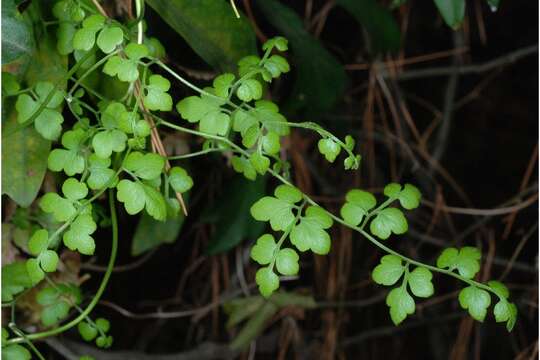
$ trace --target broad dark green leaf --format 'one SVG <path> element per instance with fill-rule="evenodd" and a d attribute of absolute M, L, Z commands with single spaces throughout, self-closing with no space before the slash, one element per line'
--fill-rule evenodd
<path fill-rule="evenodd" d="M 183 214 L 179 214 L 177 218 L 171 218 L 164 221 L 157 221 L 145 212 L 143 212 L 138 224 L 132 241 L 131 252 L 131 256 L 137 256 L 158 246 L 165 243 L 172 243 L 176 240 L 184 222 L 185 218 Z"/>
<path fill-rule="evenodd" d="M 434 0 L 435 3 L 438 9 L 446 24 L 455 30 L 459 28 L 464 18 L 465 12 L 465 0 Z"/>
<path fill-rule="evenodd" d="M 370 37 L 370 47 L 374 52 L 383 51 L 397 51 L 400 46 L 400 33 L 399 28 L 390 11 L 381 5 L 379 1 L 375 0 L 337 0 L 336 3 L 347 10 L 367 31 Z"/>
<path fill-rule="evenodd" d="M 2 57 L 2 64 L 9 63 L 25 55 L 27 56 L 31 55 L 33 44 L 31 29 L 28 23 L 22 20 L 22 17 L 16 8 L 14 0 L 4 0 L 2 3 Z"/>
<path fill-rule="evenodd" d="M 236 63 L 240 58 L 257 52 L 255 35 L 245 16 L 237 20 L 229 3 L 225 1 L 207 0 L 147 0 L 147 4 L 151 6 L 163 19 L 167 23 L 186 40 L 196 53 L 215 69 L 222 71 L 236 71 Z"/>
<path fill-rule="evenodd" d="M 47 160 L 51 144 L 35 131 L 34 127 L 30 126 L 20 129 L 17 123 L 15 109 L 6 100 L 2 115 L 5 120 L 2 125 L 3 129 L 2 146 L 2 193 L 9 195 L 20 206 L 26 207 L 30 205 L 37 195 L 47 168 Z M 51 35 L 44 33 L 38 46 L 32 54 L 32 59 L 24 76 L 29 84 L 34 84 L 39 81 L 48 81 L 55 84 L 64 78 L 67 66 L 67 58 L 58 54 L 56 50 L 56 45 Z M 66 88 L 64 83 L 60 88 Z"/>
<path fill-rule="evenodd" d="M 294 64 L 293 68 L 297 68 L 296 79 L 291 98 L 291 102 L 286 106 L 292 111 L 307 107 L 307 115 L 313 115 L 331 109 L 342 96 L 345 88 L 346 76 L 342 65 L 322 46 L 320 42 L 308 33 L 304 28 L 302 20 L 292 9 L 275 0 L 257 0 L 257 5 L 263 12 L 268 20 L 289 42 Z"/>
<path fill-rule="evenodd" d="M 33 126 L 29 126 L 18 131 L 14 131 L 18 126 L 16 110 L 13 103 L 9 104 L 6 100 L 3 110 L 3 132 L 11 134 L 2 138 L 2 193 L 6 194 L 20 206 L 24 207 L 28 207 L 36 197 L 41 186 L 47 167 L 47 160 L 51 145 L 50 141 L 47 140 L 37 133 Z"/>
<path fill-rule="evenodd" d="M 219 205 L 213 208 L 212 213 L 216 224 L 215 235 L 211 240 L 208 247 L 207 252 L 212 255 L 230 250 L 247 238 L 254 240 L 262 234 L 265 224 L 254 220 L 249 214 L 250 207 L 259 199 L 264 196 L 266 178 L 262 177 L 258 177 L 256 181 L 250 181 L 241 176 L 236 176 L 226 186 L 227 191 L 215 202 Z"/>

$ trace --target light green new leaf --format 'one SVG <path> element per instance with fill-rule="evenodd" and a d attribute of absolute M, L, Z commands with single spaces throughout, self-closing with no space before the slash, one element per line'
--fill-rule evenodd
<path fill-rule="evenodd" d="M 78 330 L 82 338 L 86 341 L 91 341 L 96 337 L 98 333 L 98 329 L 89 323 L 85 321 L 81 321 L 78 325 Z"/>
<path fill-rule="evenodd" d="M 162 194 L 154 188 L 150 186 L 143 184 L 142 186 L 145 196 L 145 208 L 148 214 L 158 221 L 164 221 L 167 216 L 167 208 L 165 200 Z"/>
<path fill-rule="evenodd" d="M 318 143 L 318 148 L 320 153 L 325 156 L 326 160 L 330 162 L 331 163 L 333 163 L 339 154 L 341 150 L 341 146 L 332 140 L 332 139 L 329 138 L 325 139 L 320 139 Z"/>
<path fill-rule="evenodd" d="M 400 258 L 394 255 L 386 255 L 382 257 L 380 264 L 375 267 L 372 273 L 372 278 L 376 283 L 381 285 L 390 286 L 396 283 L 401 277 L 404 273 L 405 269 Z"/>
<path fill-rule="evenodd" d="M 271 55 L 264 63 L 264 69 L 267 70 L 270 76 L 265 76 L 265 73 L 262 74 L 264 80 L 269 82 L 273 78 L 279 77 L 282 73 L 286 73 L 290 71 L 290 66 L 286 59 L 279 55 Z"/>
<path fill-rule="evenodd" d="M 124 168 L 134 173 L 136 176 L 146 180 L 152 180 L 158 178 L 161 174 L 163 170 L 165 165 L 165 161 L 163 157 L 158 154 L 152 153 L 148 153 L 144 154 L 139 152 L 131 152 L 128 156 L 124 162 Z"/>
<path fill-rule="evenodd" d="M 459 250 L 455 248 L 446 248 L 437 259 L 437 267 L 442 268 L 447 268 L 451 270 L 457 269 L 460 275 L 471 280 L 480 269 L 480 265 L 481 253 L 476 247 L 464 247 Z"/>
<path fill-rule="evenodd" d="M 29 276 L 31 280 L 32 284 L 37 284 L 44 279 L 45 275 L 44 271 L 41 268 L 39 264 L 39 260 L 37 259 L 31 258 L 26 261 L 26 269 Z"/>
<path fill-rule="evenodd" d="M 495 292 L 498 296 L 503 298 L 506 299 L 508 298 L 510 294 L 508 288 L 502 283 L 498 281 L 494 280 L 492 280 L 487 283 Z"/>
<path fill-rule="evenodd" d="M 397 234 L 403 234 L 407 232 L 408 228 L 407 220 L 403 214 L 400 209 L 394 208 L 387 208 L 380 211 L 370 225 L 370 230 L 372 234 L 384 240 L 388 238 L 392 233 Z"/>
<path fill-rule="evenodd" d="M 233 156 L 231 160 L 231 164 L 232 164 L 234 170 L 239 173 L 243 173 L 245 178 L 249 180 L 255 180 L 257 176 L 257 173 L 255 169 L 249 160 L 249 159 L 245 158 L 241 156 Z M 268 220 L 263 220 L 266 221 Z"/>
<path fill-rule="evenodd" d="M 427 269 L 422 267 L 418 267 L 408 274 L 408 283 L 410 287 L 411 291 L 415 296 L 425 298 L 432 296 L 434 292 L 434 288 L 431 280 L 433 276 L 431 272 Z"/>
<path fill-rule="evenodd" d="M 517 309 L 516 304 L 510 303 L 506 300 L 501 300 L 494 306 L 494 313 L 496 322 L 507 322 L 506 327 L 509 332 L 513 330 L 517 317 Z"/>
<path fill-rule="evenodd" d="M 85 157 L 79 152 L 80 147 L 86 136 L 86 132 L 80 128 L 75 130 L 69 130 L 65 132 L 62 137 L 62 145 L 67 149 L 54 149 L 49 155 L 47 163 L 50 170 L 58 172 L 63 170 L 69 177 L 83 172 L 85 168 Z"/>
<path fill-rule="evenodd" d="M 284 51 L 288 50 L 288 40 L 285 38 L 281 36 L 277 36 L 267 40 L 262 46 L 262 50 L 266 51 L 270 49 L 275 48 L 280 51 Z"/>
<path fill-rule="evenodd" d="M 230 117 L 229 115 L 219 111 L 213 111 L 205 114 L 201 120 L 199 127 L 200 131 L 212 135 L 218 135 L 225 136 L 230 126 Z"/>
<path fill-rule="evenodd" d="M 169 183 L 175 192 L 182 193 L 186 192 L 193 187 L 193 179 L 189 175 L 186 170 L 181 167 L 175 166 L 170 169 L 168 179 Z"/>
<path fill-rule="evenodd" d="M 346 202 L 341 209 L 340 213 L 343 219 L 349 224 L 355 226 L 361 223 L 365 215 L 367 215 L 368 211 L 375 207 L 376 203 L 376 199 L 371 193 L 357 189 L 353 189 L 346 194 Z"/>
<path fill-rule="evenodd" d="M 273 292 L 279 288 L 279 277 L 268 267 L 263 267 L 258 270 L 256 274 L 256 282 L 258 285 L 260 293 L 267 299 Z"/>
<path fill-rule="evenodd" d="M 270 159 L 267 157 L 258 152 L 253 152 L 250 157 L 249 160 L 255 169 L 259 174 L 264 175 L 268 169 L 270 165 Z"/>
<path fill-rule="evenodd" d="M 459 294 L 459 303 L 463 309 L 468 309 L 470 315 L 476 320 L 483 322 L 487 312 L 487 309 L 491 303 L 491 298 L 489 294 L 486 290 L 481 289 L 474 286 L 470 286 L 461 290 Z"/>
<path fill-rule="evenodd" d="M 299 257 L 295 250 L 289 248 L 285 248 L 278 251 L 276 258 L 276 267 L 279 273 L 283 275 L 290 276 L 298 274 L 299 268 Z"/>
<path fill-rule="evenodd" d="M 401 185 L 396 183 L 391 183 L 386 185 L 384 189 L 384 194 L 389 197 L 398 199 L 402 207 L 408 210 L 411 210 L 418 207 L 420 203 L 421 194 L 417 187 L 410 184 L 405 184 L 402 190 Z"/>
<path fill-rule="evenodd" d="M 265 234 L 258 238 L 256 244 L 252 247 L 251 252 L 251 258 L 255 261 L 261 265 L 266 265 L 270 263 L 274 257 L 277 246 L 274 237 L 270 234 Z"/>
<path fill-rule="evenodd" d="M 407 316 L 413 314 L 415 311 L 415 303 L 414 299 L 410 296 L 406 289 L 401 287 L 397 287 L 390 291 L 386 299 L 386 303 L 390 308 L 390 315 L 392 320 L 395 325 L 399 325 Z"/>
<path fill-rule="evenodd" d="M 280 139 L 279 135 L 275 133 L 270 131 L 271 132 L 268 132 L 262 137 L 261 142 L 263 150 L 269 154 L 275 154 L 279 152 L 280 148 Z"/>

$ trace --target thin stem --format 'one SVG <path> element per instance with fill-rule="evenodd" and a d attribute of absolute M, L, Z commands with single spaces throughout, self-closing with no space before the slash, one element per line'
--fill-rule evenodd
<path fill-rule="evenodd" d="M 9 326 L 12 331 L 17 335 L 23 338 L 25 342 L 30 348 L 38 358 L 40 360 L 46 360 L 45 358 L 39 351 L 22 331 L 18 329 L 14 323 L 10 323 Z"/>
<path fill-rule="evenodd" d="M 231 7 L 232 7 L 237 18 L 239 19 L 240 17 L 239 11 L 237 10 L 234 0 L 230 0 Z"/>
<path fill-rule="evenodd" d="M 199 156 L 204 155 L 210 153 L 216 152 L 235 151 L 231 149 L 210 148 L 210 149 L 203 150 L 183 155 L 170 156 L 166 158 L 169 160 L 177 160 L 190 158 Z"/>
<path fill-rule="evenodd" d="M 77 80 L 68 93 L 68 97 L 72 97 L 74 92 L 84 79 L 110 58 L 115 55 L 119 53 L 121 51 L 118 49 L 108 54 L 104 57 L 98 61 L 92 66 L 80 77 Z M 84 61 L 88 54 L 79 62 Z"/>

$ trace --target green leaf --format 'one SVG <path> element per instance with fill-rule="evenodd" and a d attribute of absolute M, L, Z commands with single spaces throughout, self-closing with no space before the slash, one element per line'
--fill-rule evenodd
<path fill-rule="evenodd" d="M 4 136 L 2 140 L 2 193 L 6 194 L 20 206 L 27 207 L 33 202 L 37 195 L 41 186 L 47 167 L 47 159 L 50 149 L 50 142 L 39 135 L 33 127 L 26 127 L 17 131 L 16 111 L 12 111 L 13 107 L 4 102 L 4 106 L 3 110 L 9 114 L 4 120 L 2 126 L 2 130 L 4 134 L 9 134 L 9 136 Z"/>
<path fill-rule="evenodd" d="M 380 264 L 375 267 L 372 273 L 372 279 L 378 284 L 388 286 L 394 285 L 401 277 L 405 271 L 405 267 L 403 266 L 402 261 L 398 256 L 392 255 L 386 255 L 382 257 Z"/>
<path fill-rule="evenodd" d="M 292 58 L 297 70 L 296 78 L 287 108 L 293 110 L 306 109 L 308 116 L 317 115 L 321 112 L 329 110 L 343 97 L 346 83 L 346 75 L 343 67 L 335 57 L 323 47 L 319 41 L 306 31 L 302 19 L 289 7 L 280 2 L 273 0 L 259 0 L 255 2 L 265 15 L 267 20 L 289 40 L 289 45 L 292 52 Z"/>
<path fill-rule="evenodd" d="M 171 186 L 175 192 L 182 193 L 186 192 L 193 187 L 193 179 L 189 175 L 186 170 L 181 167 L 176 166 L 169 169 L 169 175 L 168 180 Z"/>
<path fill-rule="evenodd" d="M 60 222 L 64 222 L 69 220 L 76 212 L 75 208 L 71 202 L 55 193 L 50 192 L 44 195 L 40 200 L 39 205 L 42 210 L 47 213 L 52 213 L 55 219 Z"/>
<path fill-rule="evenodd" d="M 78 330 L 83 340 L 88 341 L 92 341 L 98 334 L 98 329 L 89 323 L 85 321 L 81 321 L 78 325 Z"/>
<path fill-rule="evenodd" d="M 36 256 L 45 251 L 48 247 L 48 233 L 46 229 L 41 229 L 34 232 L 28 243 L 28 249 L 31 255 Z"/>
<path fill-rule="evenodd" d="M 16 344 L 12 344 L 2 348 L 2 360 L 31 360 L 32 358 L 31 353 L 24 347 L 20 345 Z M 4 20 L 1 21 L 4 23 Z M 2 51 L 4 51 L 3 48 Z"/>
<path fill-rule="evenodd" d="M 127 136 L 126 134 L 119 130 L 107 130 L 96 133 L 92 140 L 92 145 L 97 156 L 104 158 L 109 158 L 113 152 L 123 152 L 126 146 Z"/>
<path fill-rule="evenodd" d="M 199 128 L 201 132 L 207 133 L 211 135 L 220 135 L 222 136 L 226 134 L 230 126 L 230 116 L 224 113 L 218 111 L 214 111 L 208 113 L 201 119 Z"/>
<path fill-rule="evenodd" d="M 464 247 L 459 250 L 455 248 L 446 248 L 437 259 L 437 267 L 442 268 L 447 268 L 451 271 L 457 269 L 460 275 L 471 280 L 480 269 L 480 265 L 481 253 L 476 247 Z"/>
<path fill-rule="evenodd" d="M 486 290 L 481 289 L 474 286 L 470 286 L 461 290 L 459 294 L 459 303 L 463 309 L 468 309 L 470 315 L 476 320 L 483 322 L 487 312 L 487 309 L 491 303 L 491 298 L 489 294 Z"/>
<path fill-rule="evenodd" d="M 122 202 L 128 214 L 133 215 L 138 213 L 144 209 L 146 200 L 145 199 L 145 193 L 142 184 L 125 179 L 120 181 L 117 185 L 117 197 L 118 201 Z"/>
<path fill-rule="evenodd" d="M 235 70 L 237 61 L 244 56 L 256 53 L 256 40 L 254 32 L 246 17 L 237 18 L 231 15 L 231 11 L 229 3 L 211 0 L 150 0 L 145 2 L 161 16 L 163 20 L 185 39 L 189 45 L 200 57 L 217 70 L 221 72 Z"/>
<path fill-rule="evenodd" d="M 148 50 L 145 45 L 139 44 L 131 43 L 126 46 L 124 50 L 128 58 L 126 59 L 116 55 L 112 57 L 108 60 L 103 68 L 104 73 L 111 76 L 118 76 L 118 79 L 125 82 L 133 82 L 137 80 L 139 76 L 138 65 L 139 59 L 148 56 Z"/>
<path fill-rule="evenodd" d="M 41 320 L 44 326 L 51 326 L 67 317 L 72 304 L 79 304 L 81 300 L 81 296 L 79 288 L 75 287 L 74 285 L 58 284 L 55 288 L 48 286 L 39 291 L 36 297 L 36 301 L 43 307 L 41 315 Z"/>
<path fill-rule="evenodd" d="M 283 275 L 290 276 L 298 274 L 299 268 L 299 257 L 295 250 L 289 248 L 285 248 L 278 251 L 276 258 L 276 267 L 279 273 Z"/>
<path fill-rule="evenodd" d="M 42 269 L 46 272 L 54 272 L 56 271 L 59 259 L 58 255 L 55 251 L 51 250 L 46 250 L 40 254 L 38 258 Z"/>
<path fill-rule="evenodd" d="M 148 153 L 144 154 L 139 152 L 131 152 L 128 156 L 124 162 L 124 168 L 134 173 L 136 176 L 146 180 L 150 180 L 158 178 L 161 174 L 163 170 L 165 165 L 165 161 L 163 157 L 157 154 L 153 153 Z"/>
<path fill-rule="evenodd" d="M 73 40 L 73 49 L 78 50 L 89 51 L 94 46 L 95 42 L 96 31 L 86 28 L 81 28 L 74 33 Z"/>
<path fill-rule="evenodd" d="M 47 162 L 49 169 L 53 171 L 64 171 L 69 176 L 82 173 L 85 168 L 85 157 L 80 153 L 80 148 L 86 136 L 85 130 L 80 129 L 70 130 L 63 133 L 62 140 L 62 145 L 67 149 L 55 149 L 49 154 Z"/>
<path fill-rule="evenodd" d="M 432 296 L 434 292 L 434 288 L 431 280 L 433 276 L 431 272 L 427 269 L 423 267 L 418 267 L 408 274 L 408 283 L 410 287 L 411 291 L 415 296 L 425 298 Z"/>
<path fill-rule="evenodd" d="M 75 219 L 70 226 L 69 230 L 64 233 L 63 237 L 63 241 L 66 247 L 67 247 L 71 250 L 75 250 L 84 255 L 93 255 L 95 250 L 95 241 L 90 235 L 96 231 L 97 226 L 90 214 L 82 214 Z"/>
<path fill-rule="evenodd" d="M 18 261 L 2 266 L 1 272 L 1 294 L 2 302 L 12 301 L 15 295 L 32 286 L 33 284 L 32 280 L 29 275 L 26 266 L 26 262 L 22 261 Z"/>
<path fill-rule="evenodd" d="M 303 195 L 301 191 L 295 187 L 288 185 L 280 185 L 275 189 L 274 193 L 277 198 L 283 200 L 292 204 L 299 202 L 303 197 Z"/>
<path fill-rule="evenodd" d="M 143 184 L 142 186 L 145 196 L 145 208 L 148 214 L 157 220 L 162 221 L 166 220 L 167 214 L 167 208 L 165 200 L 162 194 L 154 188 L 150 186 Z"/>
<path fill-rule="evenodd" d="M 58 111 L 46 108 L 36 117 L 34 124 L 37 131 L 39 133 L 47 140 L 56 140 L 60 135 L 62 131 L 61 125 L 64 120 L 62 116 Z"/>
<path fill-rule="evenodd" d="M 234 170 L 239 173 L 243 173 L 245 178 L 251 180 L 255 180 L 257 176 L 257 173 L 253 166 L 249 160 L 241 156 L 233 156 L 231 160 L 231 164 L 232 164 Z"/>
<path fill-rule="evenodd" d="M 108 54 L 115 50 L 115 48 L 123 42 L 123 32 L 121 28 L 116 26 L 109 26 L 111 27 L 106 27 L 102 30 L 101 30 L 96 42 L 98 46 L 103 52 Z"/>
<path fill-rule="evenodd" d="M 256 282 L 258 285 L 260 293 L 267 299 L 273 292 L 279 288 L 279 277 L 268 267 L 263 267 L 258 270 L 256 274 Z"/>
<path fill-rule="evenodd" d="M 102 332 L 107 333 L 110 329 L 110 323 L 107 319 L 101 318 L 97 318 L 99 319 L 96 319 L 95 323 L 98 329 L 100 329 Z"/>
<path fill-rule="evenodd" d="M 261 265 L 266 265 L 270 263 L 274 257 L 277 246 L 274 237 L 270 234 L 265 234 L 258 238 L 256 244 L 252 247 L 251 252 L 251 258 L 255 261 Z"/>
<path fill-rule="evenodd" d="M 237 95 L 239 99 L 245 102 L 248 102 L 252 100 L 257 100 L 261 98 L 262 94 L 262 86 L 257 80 L 253 79 L 248 79 L 243 81 L 240 85 L 237 90 Z"/>
<path fill-rule="evenodd" d="M 2 37 L 2 65 L 9 63 L 23 56 L 30 56 L 33 48 L 32 33 L 32 28 L 27 22 L 23 21 L 21 14 L 18 11 L 14 0 L 4 0 L 2 3 Z"/>
<path fill-rule="evenodd" d="M 267 70 L 271 77 L 265 77 L 263 72 L 263 79 L 266 81 L 271 81 L 271 78 L 276 78 L 280 76 L 284 73 L 290 72 L 290 65 L 284 57 L 277 55 L 271 55 L 264 63 L 264 69 Z"/>
<path fill-rule="evenodd" d="M 89 157 L 89 165 L 88 169 L 90 174 L 87 180 L 88 187 L 93 190 L 97 190 L 101 189 L 106 186 L 110 188 L 115 187 L 117 181 L 117 177 L 115 171 L 109 168 L 111 162 L 110 158 L 103 159 L 94 154 Z"/>
<path fill-rule="evenodd" d="M 172 98 L 167 92 L 170 87 L 170 81 L 160 75 L 152 75 L 149 79 L 149 83 L 146 87 L 147 94 L 144 98 L 143 102 L 146 108 L 150 110 L 157 111 L 171 111 L 172 107 Z"/>
<path fill-rule="evenodd" d="M 508 298 L 510 294 L 508 288 L 502 283 L 498 281 L 492 280 L 487 283 L 498 296 L 502 298 L 507 299 Z"/>
<path fill-rule="evenodd" d="M 267 134 L 262 137 L 261 142 L 263 150 L 269 154 L 275 154 L 279 152 L 280 148 L 280 140 L 279 136 L 275 133 L 270 131 L 271 132 L 267 132 Z"/>
<path fill-rule="evenodd" d="M 270 165 L 270 159 L 267 157 L 258 152 L 253 152 L 250 156 L 249 160 L 255 169 L 259 174 L 264 175 L 268 169 Z"/>
<path fill-rule="evenodd" d="M 376 203 L 376 199 L 371 193 L 357 189 L 353 189 L 346 194 L 346 202 L 341 209 L 340 213 L 345 222 L 351 225 L 355 226 L 359 225 L 370 210 L 375 207 Z"/>
<path fill-rule="evenodd" d="M 451 1 L 443 0 L 434 0 L 435 4 L 437 7 L 446 24 L 454 30 L 458 29 L 463 21 L 465 14 L 465 0 L 455 0 Z"/>
<path fill-rule="evenodd" d="M 494 313 L 496 322 L 507 322 L 506 327 L 509 332 L 513 330 L 517 317 L 517 309 L 516 305 L 505 300 L 501 300 L 494 306 Z"/>
<path fill-rule="evenodd" d="M 288 50 L 288 40 L 285 38 L 281 36 L 277 36 L 269 39 L 262 45 L 262 50 L 266 51 L 270 49 L 275 48 L 280 51 L 284 51 Z"/>
<path fill-rule="evenodd" d="M 259 200 L 251 207 L 250 212 L 255 219 L 259 221 L 270 221 L 271 228 L 275 231 L 284 231 L 292 224 L 295 218 L 292 212 L 295 203 L 302 199 L 302 193 L 297 189 L 291 186 L 285 185 L 281 185 L 276 188 L 275 193 L 277 198 L 267 196 Z"/>
<path fill-rule="evenodd" d="M 331 163 L 333 163 L 339 154 L 341 150 L 341 149 L 340 145 L 333 141 L 333 140 L 329 138 L 327 139 L 320 139 L 318 143 L 318 148 L 320 153 L 325 156 L 326 160 L 330 162 Z"/>
<path fill-rule="evenodd" d="M 241 176 L 236 176 L 224 184 L 224 190 L 222 194 L 215 202 L 216 206 L 207 206 L 211 216 L 213 216 L 212 220 L 215 224 L 215 232 L 208 245 L 207 254 L 212 255 L 230 250 L 239 244 L 243 239 L 254 239 L 260 236 L 264 230 L 265 224 L 256 220 L 248 215 L 251 207 L 254 202 L 265 195 L 265 190 L 266 178 L 260 177 L 253 181 L 248 180 Z"/>
<path fill-rule="evenodd" d="M 26 266 L 27 272 L 32 282 L 32 284 L 38 284 L 40 281 L 44 279 L 45 275 L 39 264 L 39 260 L 37 259 L 31 258 L 26 261 Z"/>
<path fill-rule="evenodd" d="M 156 220 L 146 213 L 143 213 L 136 227 L 131 246 L 131 256 L 138 256 L 161 245 L 166 243 L 168 244 L 173 243 L 177 239 L 185 219 L 186 218 L 182 215 L 162 221 Z"/>
<path fill-rule="evenodd" d="M 388 238 L 392 233 L 397 234 L 403 234 L 407 232 L 408 228 L 407 221 L 403 214 L 399 209 L 393 208 L 387 208 L 380 211 L 370 225 L 370 230 L 372 234 L 384 240 Z"/>
<path fill-rule="evenodd" d="M 400 49 L 401 37 L 399 27 L 393 16 L 389 10 L 385 8 L 382 4 L 375 0 L 337 0 L 337 5 L 348 11 L 355 19 L 359 23 L 363 26 L 369 35 L 370 39 L 369 46 L 375 52 L 396 51 Z"/>
<path fill-rule="evenodd" d="M 75 201 L 83 199 L 87 196 L 88 192 L 88 188 L 85 184 L 80 182 L 74 178 L 69 178 L 62 184 L 62 191 L 66 198 L 72 201 Z"/>
<path fill-rule="evenodd" d="M 404 287 L 397 287 L 390 291 L 386 299 L 386 303 L 390 308 L 390 315 L 392 320 L 395 325 L 399 325 L 408 315 L 412 315 L 415 311 L 415 303 L 413 298 L 412 298 Z"/>
<path fill-rule="evenodd" d="M 229 91 L 235 79 L 235 75 L 230 73 L 225 73 L 216 77 L 213 81 L 213 86 L 215 90 L 216 95 L 221 97 L 226 99 L 229 95 Z"/>
<path fill-rule="evenodd" d="M 328 254 L 330 250 L 331 244 L 330 235 L 324 230 L 332 227 L 332 219 L 328 216 L 324 210 L 318 207 L 311 206 L 307 208 L 305 216 L 301 218 L 300 222 L 292 230 L 290 234 L 291 243 L 296 246 L 297 249 L 303 252 L 309 250 L 310 250 L 317 254 L 322 255 Z"/>
<path fill-rule="evenodd" d="M 185 98 L 179 102 L 176 106 L 177 110 L 184 119 L 192 123 L 199 122 L 209 111 L 217 109 L 214 103 L 208 101 L 207 102 L 208 98 L 203 98 L 196 96 L 191 96 Z"/>
<path fill-rule="evenodd" d="M 384 189 L 384 194 L 389 197 L 398 199 L 402 207 L 408 210 L 411 210 L 418 207 L 420 203 L 421 194 L 417 187 L 410 184 L 405 184 L 404 188 L 402 189 L 401 185 L 396 183 L 389 183 Z"/>

